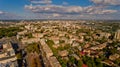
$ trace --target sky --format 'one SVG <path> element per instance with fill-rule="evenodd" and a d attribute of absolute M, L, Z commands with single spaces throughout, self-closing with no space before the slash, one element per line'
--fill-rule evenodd
<path fill-rule="evenodd" d="M 0 0 L 0 18 L 1 20 L 8 19 L 8 20 L 11 19 L 92 19 L 96 20 L 94 19 L 107 20 L 120 20 L 120 0 Z"/>

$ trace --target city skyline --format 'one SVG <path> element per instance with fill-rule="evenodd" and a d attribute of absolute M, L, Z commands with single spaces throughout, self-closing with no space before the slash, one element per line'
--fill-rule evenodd
<path fill-rule="evenodd" d="M 71 0 L 13 0 L 15 1 L 7 0 L 0 0 L 0 18 L 1 20 L 8 19 L 97 19 L 106 20 L 104 19 L 109 20 L 120 20 L 120 0 L 75 0 L 77 1 Z"/>

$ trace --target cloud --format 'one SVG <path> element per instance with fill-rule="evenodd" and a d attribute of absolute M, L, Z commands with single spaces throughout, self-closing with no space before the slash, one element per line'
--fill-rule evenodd
<path fill-rule="evenodd" d="M 55 5 L 46 5 L 42 6 L 42 5 L 33 6 L 29 5 L 31 6 L 27 5 L 26 4 L 25 8 L 30 10 L 35 13 L 53 13 L 66 14 L 75 14 L 79 13 L 83 11 L 83 8 L 79 6 L 69 6 Z"/>
<path fill-rule="evenodd" d="M 89 6 L 85 7 L 77 6 L 69 6 L 55 5 L 48 5 L 42 6 L 40 5 L 36 6 L 26 5 L 25 8 L 32 11 L 32 12 L 37 13 L 44 13 L 48 14 L 52 13 L 59 14 L 73 14 L 71 15 L 76 14 L 74 15 L 83 13 L 92 14 L 108 14 L 115 13 L 118 11 L 116 10 L 104 9 L 103 7 L 95 6 Z"/>
<path fill-rule="evenodd" d="M 0 11 L 0 19 L 4 20 L 8 19 L 6 20 L 18 19 L 22 19 L 22 17 L 15 14 L 2 11 Z"/>
<path fill-rule="evenodd" d="M 64 5 L 68 5 L 68 3 L 66 2 L 61 3 Z"/>
<path fill-rule="evenodd" d="M 120 5 L 120 0 L 89 0 L 96 4 L 103 5 Z"/>
<path fill-rule="evenodd" d="M 106 10 L 99 10 L 101 11 L 97 10 L 93 11 L 94 12 L 89 12 L 89 14 L 109 14 L 116 13 L 118 11 L 116 10 L 110 10 L 104 9 Z"/>
<path fill-rule="evenodd" d="M 85 7 L 85 9 L 86 13 L 91 14 L 111 14 L 119 12 L 117 10 L 107 9 L 101 6 L 87 6 L 89 7 Z"/>
<path fill-rule="evenodd" d="M 50 0 L 29 0 L 32 2 L 30 3 L 37 4 L 51 4 L 53 2 Z"/>
<path fill-rule="evenodd" d="M 5 12 L 1 11 L 0 10 L 0 14 L 3 14 Z"/>
<path fill-rule="evenodd" d="M 119 2 L 119 0 L 89 0 L 92 1 L 93 3 L 96 3 L 92 5 L 88 5 L 88 6 L 77 6 L 77 5 L 76 6 L 68 5 L 69 4 L 63 1 L 63 3 L 61 3 L 61 5 L 56 5 L 52 3 L 52 0 L 34 0 L 30 2 L 34 3 L 33 5 L 25 5 L 25 9 L 26 9 L 30 11 L 34 14 L 34 18 L 37 18 L 38 19 L 38 18 L 42 18 L 45 19 L 45 18 L 51 18 L 51 19 L 80 19 L 81 18 L 81 19 L 85 19 L 86 18 L 86 19 L 95 19 L 96 18 L 96 19 L 111 19 L 111 18 L 114 18 L 114 16 L 113 16 L 114 14 L 118 14 L 119 11 L 118 10 L 112 9 L 109 8 L 109 6 L 105 6 L 105 5 L 113 5 L 114 6 L 114 5 L 119 5 L 120 2 Z M 37 3 L 36 5 L 35 2 Z M 32 2 L 35 1 L 35 2 Z M 113 2 L 111 3 L 111 2 Z M 48 3 L 47 3 L 48 2 Z M 96 5 L 97 4 L 97 5 Z"/>
<path fill-rule="evenodd" d="M 60 17 L 62 15 L 55 13 L 53 13 L 53 17 Z"/>

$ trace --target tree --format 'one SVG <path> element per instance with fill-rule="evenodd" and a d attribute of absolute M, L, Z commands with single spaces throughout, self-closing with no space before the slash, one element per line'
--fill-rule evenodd
<path fill-rule="evenodd" d="M 23 30 L 18 28 L 20 27 L 9 27 L 7 28 L 0 28 L 0 38 L 5 37 L 9 37 L 16 36 L 18 34 L 16 33 Z"/>
<path fill-rule="evenodd" d="M 19 53 L 17 54 L 16 55 L 17 59 L 21 60 L 22 59 L 22 55 L 23 54 Z"/>
<path fill-rule="evenodd" d="M 75 62 L 75 58 L 73 56 L 69 56 L 71 57 L 69 58 L 72 63 L 74 64 Z"/>
<path fill-rule="evenodd" d="M 82 67 L 83 62 L 80 60 L 78 60 L 77 66 L 80 67 Z"/>

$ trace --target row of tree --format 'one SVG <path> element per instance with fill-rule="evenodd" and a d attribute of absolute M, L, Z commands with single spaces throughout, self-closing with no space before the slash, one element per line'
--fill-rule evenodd
<path fill-rule="evenodd" d="M 17 32 L 22 31 L 19 27 L 11 27 L 7 28 L 0 28 L 0 38 L 6 37 L 10 37 L 18 35 L 17 34 Z"/>

